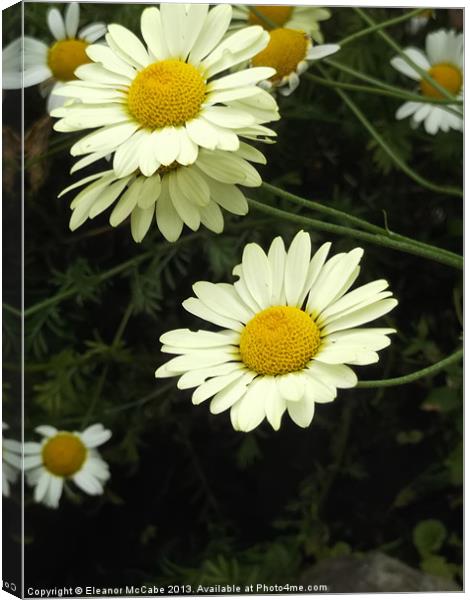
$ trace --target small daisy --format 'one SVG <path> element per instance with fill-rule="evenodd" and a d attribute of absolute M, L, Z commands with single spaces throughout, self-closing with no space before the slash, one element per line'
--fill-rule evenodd
<path fill-rule="evenodd" d="M 37 427 L 35 431 L 44 437 L 40 443 L 32 442 L 24 443 L 24 466 L 28 484 L 34 488 L 34 498 L 36 502 L 41 502 L 52 508 L 58 507 L 64 486 L 68 481 L 72 481 L 85 492 L 91 495 L 103 494 L 103 485 L 110 477 L 108 465 L 104 462 L 95 448 L 101 445 L 111 438 L 111 432 L 103 428 L 102 424 L 94 424 L 81 433 L 77 432 L 59 431 L 53 427 L 45 425 Z"/>
<path fill-rule="evenodd" d="M 222 233 L 224 225 L 222 209 L 237 215 L 244 215 L 249 211 L 245 195 L 235 186 L 257 187 L 263 182 L 249 161 L 265 164 L 266 160 L 262 153 L 242 141 L 238 150 L 234 152 L 200 150 L 196 163 L 186 166 L 175 163 L 167 167 L 161 166 L 154 175 L 147 176 L 138 170 L 138 156 L 133 156 L 125 166 L 124 177 L 118 177 L 112 168 L 81 180 L 63 191 L 60 195 L 87 184 L 71 203 L 72 213 L 69 227 L 73 232 L 88 219 L 93 219 L 116 202 L 110 216 L 110 224 L 114 227 L 118 226 L 130 215 L 131 232 L 135 242 L 141 242 L 147 233 L 153 220 L 168 241 L 173 242 L 179 238 L 184 223 L 195 232 L 201 225 L 216 233 Z M 78 162 L 73 170 L 77 170 Z"/>
<path fill-rule="evenodd" d="M 100 128 L 77 142 L 70 151 L 75 156 L 99 153 L 114 153 L 113 169 L 121 177 L 125 163 L 137 155 L 141 171 L 152 176 L 162 165 L 169 166 L 175 161 L 186 166 L 195 162 L 200 148 L 234 151 L 239 148 L 239 137 L 263 135 L 263 123 L 279 119 L 276 103 L 267 105 L 266 92 L 256 85 L 274 74 L 273 68 L 254 68 L 223 75 L 228 70 L 249 60 L 267 45 L 270 35 L 259 26 L 249 27 L 231 34 L 221 41 L 229 25 L 232 11 L 230 5 L 219 5 L 209 11 L 207 4 L 161 4 L 160 9 L 151 6 L 142 12 L 141 29 L 146 46 L 129 30 L 117 24 L 109 25 L 106 37 L 109 47 L 95 45 L 87 48 L 87 54 L 95 63 L 80 67 L 76 73 L 80 80 L 58 89 L 58 93 L 83 101 L 82 105 L 66 107 L 54 111 L 53 115 L 61 118 L 54 127 L 58 132 Z"/>
<path fill-rule="evenodd" d="M 21 445 L 18 441 L 2 438 L 2 494 L 7 497 L 10 495 L 10 485 L 15 483 L 21 470 Z M 2 422 L 2 430 L 8 429 L 8 425 Z"/>
<path fill-rule="evenodd" d="M 49 95 L 47 105 L 48 113 L 65 102 L 65 98 L 52 93 L 64 82 L 76 79 L 74 72 L 78 66 L 91 62 L 85 51 L 88 45 L 96 41 L 105 34 L 106 28 L 103 23 L 93 23 L 85 27 L 78 32 L 80 8 L 78 3 L 72 1 L 65 10 L 65 19 L 57 8 L 49 9 L 47 16 L 47 21 L 50 32 L 56 41 L 49 45 L 39 40 L 26 36 L 24 38 L 24 71 L 18 73 L 20 59 L 18 53 L 15 57 L 11 51 L 7 54 L 6 65 L 4 57 L 3 68 L 7 73 L 3 78 L 4 88 L 9 89 L 21 87 L 29 87 L 40 83 L 40 90 L 43 96 Z M 18 75 L 23 77 L 18 86 Z"/>
<path fill-rule="evenodd" d="M 271 29 L 265 20 L 259 17 L 251 8 L 253 8 L 260 14 L 278 27 L 285 27 L 291 29 L 296 29 L 305 31 L 318 43 L 323 43 L 323 36 L 320 30 L 319 22 L 329 19 L 331 17 L 331 13 L 328 9 L 320 7 L 303 6 L 271 5 L 255 5 L 251 7 L 248 5 L 235 5 L 233 11 L 233 17 L 234 23 L 231 28 L 248 24 L 262 25 L 266 29 Z"/>
<path fill-rule="evenodd" d="M 266 48 L 257 54 L 251 61 L 251 65 L 255 67 L 273 67 L 277 72 L 269 79 L 259 84 L 268 89 L 276 88 L 284 95 L 290 95 L 299 85 L 299 75 L 306 71 L 311 61 L 318 60 L 339 51 L 340 46 L 333 44 L 329 44 L 314 46 L 310 37 L 304 31 L 285 28 L 279 28 L 269 32 L 270 40 Z"/>
<path fill-rule="evenodd" d="M 359 247 L 326 260 L 331 244 L 326 242 L 311 258 L 311 243 L 309 234 L 301 231 L 296 235 L 287 252 L 281 237 L 274 238 L 267 256 L 258 244 L 252 243 L 245 247 L 241 263 L 232 271 L 239 279 L 234 284 L 199 282 L 192 287 L 196 295 L 182 303 L 187 311 L 221 328 L 217 331 L 178 329 L 161 335 L 162 352 L 179 355 L 157 369 L 156 378 L 179 377 L 179 389 L 196 388 L 191 398 L 196 406 L 211 397 L 210 410 L 214 415 L 229 409 L 234 430 L 251 431 L 266 418 L 275 430 L 279 430 L 284 412 L 300 427 L 306 427 L 312 422 L 315 404 L 334 401 L 338 389 L 356 386 L 357 376 L 348 365 L 367 365 L 379 361 L 377 351 L 391 344 L 388 334 L 395 333 L 394 329 L 358 327 L 387 313 L 397 305 L 385 280 L 374 281 L 348 292 L 360 272 L 359 263 L 364 251 Z"/>
<path fill-rule="evenodd" d="M 463 34 L 458 34 L 454 31 L 441 29 L 426 36 L 426 54 L 417 48 L 408 48 L 404 50 L 408 57 L 417 65 L 428 72 L 431 77 L 449 92 L 460 99 L 463 95 Z M 451 129 L 463 131 L 463 116 L 458 116 L 435 104 L 412 101 L 407 101 L 396 111 L 396 119 L 411 117 L 412 125 L 417 126 L 422 122 L 427 133 L 435 135 L 439 130 L 447 132 Z M 419 83 L 421 93 L 425 96 L 433 98 L 443 98 L 442 94 L 429 83 L 399 55 L 390 60 L 393 67 L 403 74 Z M 458 106 L 452 105 L 453 109 L 461 111 Z"/>

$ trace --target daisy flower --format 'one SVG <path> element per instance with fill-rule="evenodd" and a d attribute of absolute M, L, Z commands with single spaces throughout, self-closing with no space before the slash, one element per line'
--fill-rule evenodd
<path fill-rule="evenodd" d="M 259 84 L 268 89 L 277 88 L 284 95 L 289 95 L 299 86 L 299 76 L 308 69 L 310 62 L 331 55 L 339 50 L 341 46 L 334 44 L 328 44 L 313 46 L 311 37 L 303 31 L 286 28 L 279 28 L 269 31 L 270 40 L 266 48 L 252 58 L 251 65 L 255 67 L 273 67 L 277 71 L 272 77 Z"/>
<path fill-rule="evenodd" d="M 242 141 L 238 150 L 233 152 L 200 150 L 196 162 L 187 166 L 174 163 L 167 167 L 161 166 L 153 176 L 147 176 L 138 169 L 138 156 L 133 156 L 124 167 L 123 177 L 118 177 L 112 168 L 88 177 L 72 185 L 62 192 L 60 196 L 78 187 L 86 186 L 71 203 L 72 212 L 69 229 L 75 230 L 88 219 L 93 219 L 114 204 L 109 223 L 114 227 L 118 226 L 130 215 L 131 234 L 135 242 L 141 242 L 147 233 L 153 220 L 168 241 L 173 242 L 179 238 L 184 223 L 195 232 L 201 225 L 216 233 L 221 233 L 224 226 L 222 209 L 237 215 L 245 215 L 248 211 L 248 204 L 244 195 L 235 185 L 239 184 L 248 187 L 261 186 L 262 179 L 248 160 L 265 164 L 266 160 L 262 153 Z"/>
<path fill-rule="evenodd" d="M 318 43 L 322 43 L 323 37 L 320 28 L 319 22 L 329 19 L 332 13 L 327 9 L 322 7 L 303 6 L 273 5 L 255 5 L 252 7 L 248 5 L 235 5 L 233 11 L 233 17 L 234 23 L 231 28 L 239 27 L 243 27 L 247 24 L 255 24 L 263 26 L 266 29 L 271 29 L 266 21 L 261 18 L 252 9 L 254 8 L 259 15 L 266 18 L 277 27 L 285 27 L 291 29 L 296 29 L 305 31 Z"/>
<path fill-rule="evenodd" d="M 404 50 L 408 57 L 417 65 L 428 72 L 431 77 L 449 92 L 460 99 L 463 95 L 463 34 L 458 34 L 454 31 L 441 29 L 426 36 L 426 53 L 416 48 L 408 48 Z M 427 133 L 435 134 L 440 130 L 446 132 L 450 129 L 463 130 L 463 116 L 458 116 L 435 104 L 413 101 L 407 101 L 396 111 L 396 119 L 411 117 L 412 125 L 417 126 L 422 122 Z M 428 82 L 400 56 L 396 56 L 391 61 L 392 66 L 403 74 L 419 83 L 420 90 L 424 97 L 439 98 L 445 97 Z M 452 108 L 460 112 L 460 108 L 454 104 Z"/>
<path fill-rule="evenodd" d="M 21 470 L 21 445 L 18 441 L 2 438 L 2 494 L 7 497 L 10 495 L 10 485 L 15 483 Z M 2 422 L 2 430 L 8 429 L 8 425 Z"/>
<path fill-rule="evenodd" d="M 379 361 L 377 351 L 391 344 L 388 336 L 395 329 L 358 327 L 387 313 L 397 305 L 385 280 L 374 281 L 349 292 L 360 271 L 359 263 L 364 251 L 359 248 L 327 258 L 331 243 L 323 244 L 311 258 L 311 237 L 301 230 L 295 237 L 287 252 L 281 237 L 274 239 L 267 254 L 254 242 L 245 247 L 241 263 L 233 271 L 238 278 L 235 284 L 199 282 L 192 287 L 196 295 L 182 303 L 187 311 L 221 328 L 217 331 L 178 329 L 161 335 L 162 352 L 178 355 L 156 370 L 156 378 L 179 376 L 178 385 L 180 389 L 196 388 L 192 395 L 192 402 L 197 405 L 212 397 L 210 411 L 217 414 L 229 409 L 234 430 L 251 431 L 266 418 L 275 430 L 279 430 L 284 412 L 300 427 L 307 427 L 312 420 L 316 403 L 331 402 L 336 397 L 337 389 L 356 386 L 357 377 L 349 365 L 366 365 Z"/>
<path fill-rule="evenodd" d="M 43 96 L 49 95 L 47 103 L 48 113 L 65 102 L 65 98 L 53 94 L 57 88 L 65 82 L 76 79 L 75 74 L 76 67 L 92 61 L 85 52 L 87 47 L 104 35 L 106 28 L 103 23 L 93 23 L 78 31 L 80 14 L 79 3 L 71 2 L 65 10 L 65 19 L 57 8 L 53 8 L 48 11 L 47 18 L 48 27 L 55 41 L 49 45 L 39 40 L 27 36 L 23 38 L 24 71 L 21 71 L 20 51 L 15 56 L 13 52 L 17 47 L 8 48 L 7 56 L 3 58 L 3 68 L 6 73 L 3 78 L 3 85 L 5 89 L 12 89 L 40 84 L 40 90 Z M 21 50 L 21 41 L 17 40 L 18 45 Z"/>
<path fill-rule="evenodd" d="M 53 427 L 47 425 L 39 426 L 34 430 L 44 437 L 40 443 L 30 442 L 24 444 L 24 466 L 28 484 L 34 488 L 34 498 L 36 502 L 41 502 L 51 508 L 57 508 L 65 485 L 70 481 L 74 483 L 85 492 L 91 495 L 103 494 L 103 486 L 110 476 L 107 463 L 102 460 L 96 448 L 106 442 L 111 436 L 111 432 L 103 428 L 102 424 L 95 424 L 80 432 L 59 431 Z"/>
<path fill-rule="evenodd" d="M 59 131 L 77 131 L 90 128 L 100 128 L 77 142 L 71 149 L 72 155 L 114 153 L 113 169 L 121 177 L 127 162 L 137 155 L 141 172 L 152 175 L 163 165 L 168 166 L 175 162 L 186 166 L 195 162 L 200 148 L 236 151 L 239 147 L 239 137 L 256 137 L 265 133 L 262 123 L 279 119 L 276 104 L 268 104 L 265 91 L 256 85 L 274 74 L 273 69 L 267 67 L 247 69 L 221 76 L 222 72 L 247 61 L 267 45 L 270 35 L 259 26 L 252 26 L 231 34 L 221 42 L 231 20 L 231 5 L 219 5 L 209 11 L 206 4 L 161 4 L 160 9 L 151 6 L 141 13 L 141 30 L 146 46 L 129 30 L 117 24 L 109 24 L 106 39 L 109 47 L 95 45 L 87 48 L 87 54 L 95 62 L 78 68 L 76 73 L 80 80 L 64 86 L 57 91 L 84 104 L 60 108 L 52 114 L 61 118 L 54 127 Z"/>

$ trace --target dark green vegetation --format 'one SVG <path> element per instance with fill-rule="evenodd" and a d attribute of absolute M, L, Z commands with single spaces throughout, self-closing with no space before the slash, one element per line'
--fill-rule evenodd
<path fill-rule="evenodd" d="M 436 375 L 404 386 L 340 391 L 336 402 L 318 407 L 312 426 L 303 431 L 287 419 L 277 434 L 266 423 L 251 434 L 234 433 L 227 413 L 212 417 L 206 405 L 192 407 L 189 392 L 178 391 L 173 380 L 155 381 L 154 369 L 164 361 L 157 338 L 169 328 L 206 326 L 180 308 L 196 280 L 232 281 L 231 271 L 247 241 L 257 241 L 266 248 L 275 234 L 289 242 L 301 225 L 253 210 L 243 220 L 225 214 L 226 231 L 218 237 L 203 229 L 195 234 L 185 231 L 178 244 L 168 245 L 154 227 L 141 246 L 133 243 L 127 223 L 115 230 L 109 226 L 105 214 L 72 233 L 68 230 L 69 200 L 56 197 L 69 182 L 71 136 L 51 133 L 37 88 L 26 89 L 26 141 L 25 242 L 25 394 L 26 438 L 32 439 L 34 426 L 45 423 L 72 429 L 100 421 L 114 433 L 102 452 L 113 472 L 104 496 L 92 499 L 81 494 L 63 498 L 57 512 L 32 503 L 30 494 L 26 510 L 26 559 L 27 585 L 116 585 L 150 583 L 295 583 L 303 570 L 323 557 L 379 549 L 415 567 L 460 581 L 462 553 L 462 370 L 457 362 Z M 269 162 L 261 171 L 264 181 L 420 241 L 460 254 L 462 239 L 462 197 L 425 188 L 400 169 L 331 86 L 305 78 L 291 98 L 279 97 L 282 120 L 276 124 L 278 143 L 262 148 Z M 366 250 L 359 282 L 386 277 L 400 305 L 382 321 L 399 330 L 376 366 L 355 368 L 361 380 L 399 377 L 440 361 L 461 346 L 461 271 L 437 262 L 342 235 L 310 229 L 314 245 L 331 239 L 335 253 L 361 244 Z M 396 155 L 427 180 L 444 187 L 460 188 L 462 181 L 462 135 L 454 131 L 431 136 L 394 119 L 399 98 L 344 89 Z M 412 84 L 388 65 L 395 52 L 375 33 L 352 42 L 332 60 L 412 92 Z M 19 350 L 14 314 L 5 313 L 4 358 L 13 375 L 4 392 L 5 421 L 17 392 L 13 377 Z M 82 19 L 117 21 L 137 31 L 140 6 L 82 5 Z M 336 42 L 368 26 L 355 11 L 338 8 L 322 27 L 327 42 Z M 251 198 L 289 212 L 343 225 L 348 223 L 276 198 L 267 188 L 252 191 Z M 422 46 L 426 31 L 451 26 L 449 11 L 439 11 L 424 32 L 412 37 L 401 23 L 387 30 L 398 44 Z M 26 32 L 39 37 L 46 35 L 45 4 L 26 4 Z M 314 77 L 349 83 L 359 82 L 328 62 L 310 70 Z M 403 14 L 399 9 L 368 10 L 378 22 Z M 19 92 L 7 92 L 4 109 L 18 101 Z M 15 434 L 21 424 L 9 422 Z M 5 196 L 5 204 L 19 201 Z"/>

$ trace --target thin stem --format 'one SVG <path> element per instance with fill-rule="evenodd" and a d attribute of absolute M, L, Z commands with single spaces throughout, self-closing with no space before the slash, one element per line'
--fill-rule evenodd
<path fill-rule="evenodd" d="M 415 100 L 424 103 L 429 103 L 443 105 L 442 108 L 446 105 L 452 103 L 448 99 L 442 98 L 436 98 L 424 96 L 420 94 L 415 94 L 399 87 L 384 82 L 376 78 L 361 72 L 349 66 L 329 58 L 325 58 L 322 62 L 354 77 L 361 80 L 365 81 L 370 84 L 384 89 L 401 96 L 406 97 L 411 100 Z M 463 105 L 463 100 L 457 99 L 451 104 L 459 105 Z M 456 114 L 461 115 L 460 111 L 452 110 Z M 452 107 L 446 107 L 450 109 Z"/>
<path fill-rule="evenodd" d="M 367 231 L 383 235 L 396 240 L 411 244 L 433 251 L 438 251 L 454 259 L 460 259 L 460 256 L 448 250 L 436 247 L 402 235 L 392 232 L 389 228 L 385 229 L 353 215 L 331 207 L 323 203 L 304 198 L 263 181 L 262 187 L 276 196 L 283 198 L 297 205 L 326 214 L 333 217 L 358 226 Z"/>
<path fill-rule="evenodd" d="M 160 252 L 166 249 L 175 247 L 189 243 L 202 236 L 202 232 L 198 232 L 187 236 L 171 244 L 166 242 L 157 244 L 154 249 L 136 256 L 110 269 L 99 275 L 96 279 L 96 284 L 98 285 L 132 267 L 150 258 L 154 257 Z M 78 291 L 75 286 L 70 289 L 59 293 L 35 304 L 24 311 L 25 318 L 29 317 L 47 307 L 72 297 Z"/>
<path fill-rule="evenodd" d="M 403 160 L 387 143 L 370 122 L 364 114 L 350 98 L 345 92 L 335 87 L 335 91 L 341 98 L 380 146 L 400 168 L 406 174 L 412 179 L 422 186 L 435 192 L 449 195 L 463 197 L 462 190 L 452 187 L 438 185 L 424 178 L 407 165 Z M 331 81 L 331 78 L 325 72 L 319 64 L 318 66 L 324 77 Z"/>
<path fill-rule="evenodd" d="M 381 28 L 377 28 L 376 33 L 381 36 L 384 41 L 398 53 L 405 61 L 409 65 L 420 74 L 422 78 L 445 97 L 454 102 L 456 98 L 444 87 L 429 75 L 427 71 L 423 69 L 408 57 L 408 56 L 396 42 L 385 32 Z M 372 26 L 376 26 L 378 24 L 366 13 L 360 8 L 356 7 L 352 7 L 355 12 L 367 23 Z"/>
<path fill-rule="evenodd" d="M 359 38 L 369 34 L 375 32 L 380 29 L 383 29 L 408 20 L 418 15 L 422 12 L 423 8 L 419 8 L 408 12 L 398 17 L 392 18 L 381 23 L 366 28 L 348 36 L 337 42 L 341 47 L 343 47 L 353 41 Z"/>
<path fill-rule="evenodd" d="M 458 269 L 463 269 L 463 259 L 458 256 L 450 256 L 439 249 L 431 246 L 426 248 L 400 240 L 391 239 L 386 236 L 353 229 L 348 227 L 333 224 L 288 212 L 262 203 L 252 199 L 248 199 L 248 202 L 253 209 L 278 217 L 283 221 L 292 221 L 311 228 L 344 236 L 349 236 L 367 242 L 421 257 Z"/>
<path fill-rule="evenodd" d="M 102 393 L 109 369 L 109 364 L 106 364 L 102 371 L 91 402 L 86 413 L 85 414 L 82 423 L 82 428 L 84 428 L 90 421 L 95 411 L 95 408 Z M 128 305 L 115 333 L 111 346 L 111 350 L 115 350 L 120 342 L 133 310 L 132 300 Z"/>
<path fill-rule="evenodd" d="M 280 25 L 276 23 L 270 19 L 260 11 L 250 4 L 248 7 L 250 12 L 252 12 L 260 21 L 265 23 L 270 29 L 274 29 L 279 28 Z"/>
<path fill-rule="evenodd" d="M 404 100 L 435 104 L 443 104 L 439 99 L 417 95 L 419 94 L 403 93 L 383 88 L 368 86 L 352 83 L 328 80 L 308 72 L 303 75 L 304 79 L 309 79 L 314 82 L 327 87 L 332 87 L 365 93 L 397 98 Z M 442 106 L 442 109 L 460 116 L 462 115 L 456 110 L 449 106 Z"/>
<path fill-rule="evenodd" d="M 394 378 L 390 379 L 362 381 L 358 382 L 356 387 L 361 388 L 367 388 L 390 387 L 407 384 L 425 377 L 433 376 L 447 367 L 452 364 L 460 361 L 463 356 L 463 349 L 460 349 L 444 359 L 432 365 L 404 376 Z"/>
<path fill-rule="evenodd" d="M 6 303 L 2 303 L 2 306 L 5 311 L 17 317 L 21 318 L 22 315 L 21 310 L 18 309 Z"/>

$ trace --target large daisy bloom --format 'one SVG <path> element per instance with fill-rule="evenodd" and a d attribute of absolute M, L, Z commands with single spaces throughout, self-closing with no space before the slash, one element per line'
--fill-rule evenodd
<path fill-rule="evenodd" d="M 96 448 L 110 439 L 112 433 L 100 424 L 95 424 L 80 432 L 60 431 L 51 426 L 45 425 L 39 426 L 34 430 L 44 438 L 39 443 L 33 442 L 24 443 L 24 467 L 27 481 L 30 486 L 34 487 L 34 498 L 36 502 L 40 502 L 51 508 L 57 508 L 65 485 L 71 481 L 89 495 L 98 495 L 103 493 L 103 486 L 110 476 L 108 465 L 100 456 Z"/>
<path fill-rule="evenodd" d="M 327 9 L 322 7 L 282 5 L 255 5 L 252 7 L 248 5 L 235 5 L 233 11 L 233 21 L 232 28 L 243 26 L 247 24 L 257 24 L 262 26 L 266 29 L 271 29 L 267 22 L 259 16 L 266 17 L 271 23 L 277 27 L 285 27 L 291 29 L 302 30 L 306 32 L 318 43 L 323 43 L 323 36 L 321 32 L 319 22 L 329 19 L 332 13 Z M 252 9 L 256 9 L 257 15 Z"/>
<path fill-rule="evenodd" d="M 307 427 L 312 421 L 316 403 L 331 402 L 336 397 L 337 389 L 356 386 L 357 377 L 349 365 L 366 365 L 379 361 L 377 351 L 391 344 L 388 335 L 396 330 L 387 328 L 364 328 L 360 326 L 387 313 L 397 305 L 385 280 L 374 281 L 349 292 L 360 271 L 359 263 L 364 251 L 359 248 L 327 258 L 331 243 L 323 244 L 311 258 L 311 237 L 301 230 L 295 237 L 287 252 L 281 237 L 274 239 L 267 254 L 254 242 L 245 247 L 241 263 L 233 271 L 238 278 L 235 284 L 199 282 L 192 286 L 196 296 L 182 302 L 187 311 L 222 329 L 218 331 L 178 329 L 161 335 L 162 352 L 178 355 L 157 369 L 156 378 L 179 377 L 178 384 L 179 389 L 196 388 L 192 395 L 192 402 L 197 405 L 212 397 L 210 411 L 217 414 L 229 409 L 234 430 L 251 431 L 266 418 L 275 430 L 279 430 L 284 412 L 300 427 Z"/>
<path fill-rule="evenodd" d="M 452 30 L 441 30 L 426 35 L 425 53 L 416 48 L 408 48 L 404 50 L 408 57 L 417 65 L 428 72 L 431 77 L 449 92 L 459 99 L 463 97 L 463 34 L 459 34 Z M 412 125 L 417 126 L 422 122 L 427 133 L 435 134 L 440 130 L 447 132 L 451 129 L 463 131 L 463 116 L 458 116 L 435 104 L 413 101 L 407 101 L 399 108 L 396 114 L 397 120 L 411 117 Z M 392 66 L 403 74 L 419 83 L 419 87 L 423 96 L 434 98 L 445 98 L 442 94 L 429 83 L 412 67 L 401 56 L 396 56 L 391 61 Z M 458 105 L 450 105 L 455 110 L 462 112 Z"/>
<path fill-rule="evenodd" d="M 279 119 L 277 105 L 266 100 L 267 93 L 256 85 L 275 73 L 268 67 L 246 69 L 227 75 L 219 74 L 249 60 L 267 45 L 270 35 L 259 26 L 249 27 L 234 33 L 221 41 L 230 23 L 231 6 L 219 5 L 209 11 L 207 4 L 161 4 L 160 10 L 155 7 L 146 8 L 141 15 L 141 30 L 146 46 L 129 30 L 117 24 L 109 25 L 106 40 L 110 47 L 95 45 L 87 48 L 87 54 L 95 63 L 82 66 L 76 72 L 80 82 L 71 82 L 57 91 L 84 103 L 60 108 L 52 114 L 62 118 L 54 125 L 57 131 L 77 131 L 90 128 L 100 128 L 77 142 L 70 150 L 73 156 L 114 152 L 113 169 L 121 177 L 128 162 L 137 156 L 141 171 L 152 176 L 162 165 L 168 166 L 175 162 L 188 166 L 196 161 L 199 149 L 237 151 L 241 137 L 255 137 L 266 134 L 262 123 Z"/>
<path fill-rule="evenodd" d="M 196 162 L 187 166 L 174 163 L 168 167 L 161 167 L 153 176 L 146 176 L 138 170 L 138 156 L 129 160 L 123 177 L 118 177 L 112 168 L 88 177 L 68 187 L 60 195 L 86 185 L 71 203 L 72 212 L 69 229 L 75 230 L 88 219 L 92 219 L 114 205 L 109 222 L 115 228 L 130 216 L 131 233 L 135 242 L 142 242 L 154 220 L 167 241 L 174 242 L 179 238 L 184 224 L 195 232 L 201 225 L 216 233 L 222 233 L 224 225 L 222 209 L 236 215 L 245 215 L 248 211 L 247 200 L 236 184 L 251 187 L 260 186 L 262 181 L 258 173 L 248 160 L 264 164 L 266 160 L 262 153 L 242 141 L 238 150 L 234 152 L 200 150 Z"/>
<path fill-rule="evenodd" d="M 278 89 L 284 95 L 290 95 L 298 86 L 300 81 L 299 76 L 309 68 L 311 62 L 328 56 L 338 51 L 341 47 L 336 44 L 326 44 L 314 46 L 311 37 L 303 31 L 286 28 L 280 28 L 269 31 L 270 40 L 268 46 L 251 59 L 252 66 L 257 67 L 266 66 L 274 68 L 276 72 L 272 77 L 259 84 L 268 89 Z"/>
<path fill-rule="evenodd" d="M 15 440 L 2 438 L 2 494 L 7 497 L 10 495 L 10 486 L 16 482 L 21 469 L 21 443 Z M 8 425 L 2 422 L 2 431 L 8 429 Z"/>
<path fill-rule="evenodd" d="M 47 18 L 48 27 L 55 41 L 49 44 L 25 35 L 22 45 L 21 40 L 15 41 L 16 45 L 9 45 L 7 53 L 3 57 L 3 89 L 12 89 L 40 84 L 40 91 L 45 96 L 49 95 L 47 103 L 47 108 L 49 112 L 64 103 L 65 98 L 51 93 L 65 82 L 76 79 L 75 74 L 76 67 L 92 61 L 86 53 L 87 47 L 104 35 L 106 28 L 103 23 L 91 23 L 79 31 L 80 10 L 78 3 L 72 2 L 66 7 L 64 18 L 58 8 L 53 8 L 48 11 Z M 21 70 L 21 45 L 23 49 L 24 70 Z"/>

